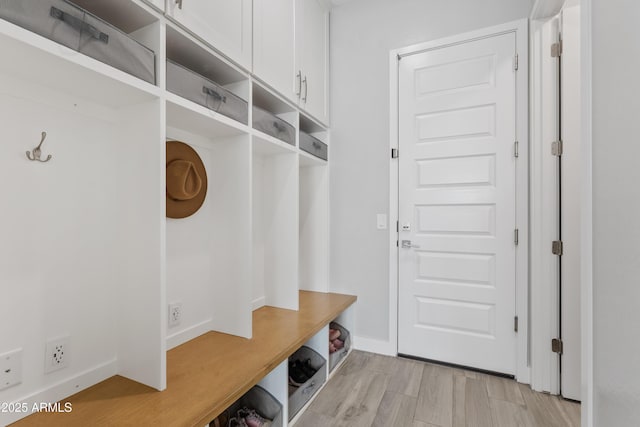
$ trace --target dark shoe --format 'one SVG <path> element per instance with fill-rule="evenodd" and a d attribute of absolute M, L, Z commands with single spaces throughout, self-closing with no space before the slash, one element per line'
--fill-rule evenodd
<path fill-rule="evenodd" d="M 311 359 L 304 360 L 306 361 L 300 363 L 301 368 L 305 375 L 309 378 L 313 377 L 316 373 L 317 371 L 311 364 Z"/>
<path fill-rule="evenodd" d="M 210 423 L 210 427 L 228 427 L 229 423 L 229 416 L 230 418 L 228 411 L 225 411 L 217 417 Z"/>
<path fill-rule="evenodd" d="M 297 360 L 289 363 L 289 383 L 294 386 L 298 387 L 304 384 L 309 378 L 304 372 L 301 367 L 301 363 Z"/>

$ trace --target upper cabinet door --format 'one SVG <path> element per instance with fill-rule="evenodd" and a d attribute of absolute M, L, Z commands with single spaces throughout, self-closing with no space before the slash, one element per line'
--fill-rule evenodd
<path fill-rule="evenodd" d="M 297 101 L 297 82 L 295 78 L 294 63 L 295 40 L 294 35 L 294 0 L 254 0 L 253 5 L 254 18 L 253 37 L 253 71 L 256 76 L 293 101 Z"/>
<path fill-rule="evenodd" d="M 252 50 L 252 0 L 167 0 L 166 14 L 221 52 L 247 69 L 251 69 Z"/>
<path fill-rule="evenodd" d="M 300 106 L 310 114 L 320 120 L 326 123 L 328 119 L 328 58 L 329 36 L 329 10 L 321 0 L 296 0 L 296 71 L 301 71 L 302 82 L 300 93 Z"/>

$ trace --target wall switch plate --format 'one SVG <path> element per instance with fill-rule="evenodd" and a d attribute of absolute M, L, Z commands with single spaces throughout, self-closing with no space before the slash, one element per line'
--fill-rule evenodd
<path fill-rule="evenodd" d="M 0 390 L 2 390 L 16 385 L 22 383 L 22 349 L 17 349 L 0 355 Z"/>
<path fill-rule="evenodd" d="M 45 373 L 49 373 L 67 367 L 69 362 L 70 352 L 70 336 L 66 336 L 47 341 L 45 353 Z"/>
<path fill-rule="evenodd" d="M 380 230 L 386 230 L 387 228 L 387 215 L 385 214 L 377 214 L 377 229 Z"/>
<path fill-rule="evenodd" d="M 181 323 L 182 311 L 182 302 L 177 302 L 175 303 L 169 304 L 168 322 L 168 326 L 171 327 L 177 326 Z"/>

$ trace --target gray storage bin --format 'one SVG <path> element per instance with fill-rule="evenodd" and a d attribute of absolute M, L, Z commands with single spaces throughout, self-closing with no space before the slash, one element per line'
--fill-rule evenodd
<path fill-rule="evenodd" d="M 311 348 L 303 346 L 292 355 L 288 360 L 297 360 L 304 361 L 310 358 L 310 363 L 313 368 L 317 370 L 316 374 L 305 383 L 299 387 L 295 387 L 289 386 L 288 414 L 290 421 L 320 388 L 326 380 L 326 360 Z"/>
<path fill-rule="evenodd" d="M 265 418 L 272 420 L 271 427 L 284 427 L 283 409 L 281 404 L 276 398 L 263 388 L 259 386 L 254 386 L 231 406 L 228 410 L 230 417 L 234 417 L 237 411 L 244 407 L 255 410 L 260 415 Z"/>
<path fill-rule="evenodd" d="M 300 131 L 299 145 L 302 150 L 324 160 L 328 160 L 328 146 L 324 143 L 318 139 L 304 132 Z"/>
<path fill-rule="evenodd" d="M 350 335 L 349 331 L 339 324 L 335 322 L 331 322 L 329 328 L 340 330 L 341 334 L 339 338 L 340 340 L 344 341 L 344 347 L 341 349 L 329 354 L 329 369 L 331 373 L 337 365 L 348 353 L 351 346 L 351 342 Z"/>
<path fill-rule="evenodd" d="M 258 107 L 254 106 L 252 111 L 253 111 L 252 123 L 254 129 L 258 130 L 292 145 L 295 145 L 295 128 L 290 124 L 276 116 Z"/>
<path fill-rule="evenodd" d="M 196 103 L 233 119 L 244 124 L 248 124 L 248 102 L 206 78 L 168 59 L 167 64 L 167 90 L 175 94 L 190 100 Z"/>
<path fill-rule="evenodd" d="M 8 21 L 114 67 L 137 77 L 155 85 L 155 53 L 116 28 L 66 0 L 0 0 L 0 17 Z"/>

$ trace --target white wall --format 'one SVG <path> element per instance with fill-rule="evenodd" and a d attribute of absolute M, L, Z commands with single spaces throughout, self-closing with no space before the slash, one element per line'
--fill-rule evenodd
<path fill-rule="evenodd" d="M 331 128 L 331 290 L 356 294 L 358 298 L 355 336 L 386 342 L 389 338 L 389 300 L 389 262 L 388 231 L 376 230 L 376 213 L 388 213 L 389 201 L 389 50 L 527 17 L 531 6 L 531 0 L 449 0 L 445 1 L 425 0 L 355 0 L 331 10 Z M 395 223 L 390 228 L 394 233 Z"/>
<path fill-rule="evenodd" d="M 637 222 L 640 217 L 640 199 L 638 191 L 640 147 L 637 140 L 640 133 L 640 79 L 640 44 L 638 36 L 637 23 L 640 16 L 640 4 L 635 0 L 592 0 L 593 76 L 593 135 L 592 139 L 593 185 L 593 254 L 594 348 L 594 426 L 626 426 L 637 425 L 640 418 L 640 367 L 638 363 L 640 320 L 640 227 Z"/>

